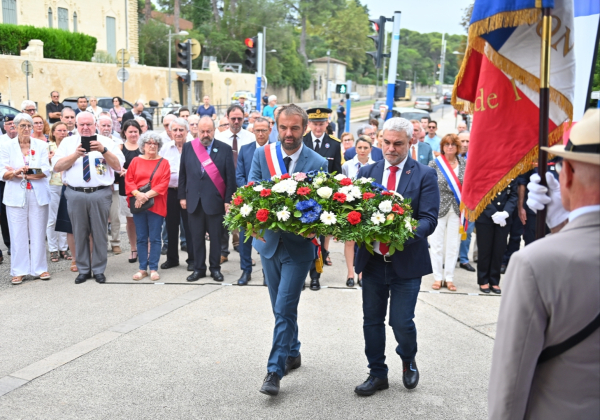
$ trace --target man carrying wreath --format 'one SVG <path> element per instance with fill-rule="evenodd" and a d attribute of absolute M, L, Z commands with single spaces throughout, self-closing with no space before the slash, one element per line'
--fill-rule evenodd
<path fill-rule="evenodd" d="M 286 232 L 278 232 L 266 230 L 264 237 L 254 237 L 254 247 L 260 254 L 275 320 L 272 348 L 268 360 L 266 377 L 260 391 L 266 395 L 275 396 L 279 393 L 281 379 L 292 369 L 296 369 L 301 366 L 300 343 L 298 339 L 297 309 L 302 289 L 309 270 L 316 257 L 316 248 L 312 241 L 312 236 L 307 237 Z M 282 108 L 277 117 L 278 141 L 256 149 L 253 158 L 249 179 L 254 182 L 270 179 L 274 175 L 280 175 L 314 171 L 327 172 L 327 160 L 303 144 L 303 135 L 307 128 L 308 114 L 293 103 Z"/>
<path fill-rule="evenodd" d="M 403 250 L 398 250 L 391 256 L 387 244 L 377 242 L 373 244 L 374 254 L 370 254 L 364 245 L 358 251 L 354 271 L 362 273 L 363 321 L 363 330 L 365 341 L 365 353 L 369 362 L 370 374 L 366 381 L 354 389 L 358 395 L 368 396 L 389 387 L 387 377 L 388 369 L 385 363 L 385 319 L 389 299 L 390 305 L 390 324 L 398 344 L 396 351 L 403 361 L 403 385 L 409 389 L 415 388 L 420 380 L 415 360 L 417 349 L 417 335 L 413 318 L 422 276 L 432 273 L 432 267 L 426 238 L 433 233 L 437 225 L 440 200 L 436 171 L 414 160 L 409 156 L 408 151 L 413 132 L 413 123 L 403 118 L 391 118 L 384 123 L 382 149 L 385 159 L 360 169 L 356 177 L 372 178 L 378 183 L 408 199 L 413 210 L 413 218 L 417 220 L 418 225 L 413 238 L 406 240 Z"/>

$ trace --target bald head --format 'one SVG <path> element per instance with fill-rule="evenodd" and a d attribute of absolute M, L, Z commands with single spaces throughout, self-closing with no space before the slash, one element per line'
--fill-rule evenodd
<path fill-rule="evenodd" d="M 600 166 L 592 164 L 567 159 L 563 159 L 562 168 L 559 177 L 563 207 L 567 210 L 571 211 L 586 206 L 596 205 L 600 204 Z"/>
<path fill-rule="evenodd" d="M 219 123 L 218 128 L 219 132 L 223 132 L 229 129 L 229 121 L 227 117 L 225 116 L 223 116 L 219 121 Z"/>
<path fill-rule="evenodd" d="M 458 134 L 458 138 L 461 143 L 461 147 L 460 154 L 465 155 L 468 151 L 469 144 L 470 140 L 470 133 L 467 131 L 463 131 Z"/>
<path fill-rule="evenodd" d="M 169 138 L 173 139 L 171 129 L 170 131 L 170 126 L 171 122 L 175 120 L 177 117 L 173 114 L 167 114 L 163 119 L 163 126 Z"/>

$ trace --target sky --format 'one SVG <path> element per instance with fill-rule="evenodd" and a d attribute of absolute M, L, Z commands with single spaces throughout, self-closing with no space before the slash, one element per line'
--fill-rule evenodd
<path fill-rule="evenodd" d="M 462 11 L 474 0 L 422 0 L 418 1 L 394 0 L 361 0 L 362 4 L 367 5 L 371 19 L 381 16 L 392 17 L 394 12 L 398 11 L 402 12 L 401 19 L 401 28 L 403 28 L 423 33 L 434 32 L 453 34 L 466 34 L 460 22 L 464 12 Z M 386 23 L 386 31 L 391 31 L 393 23 Z"/>

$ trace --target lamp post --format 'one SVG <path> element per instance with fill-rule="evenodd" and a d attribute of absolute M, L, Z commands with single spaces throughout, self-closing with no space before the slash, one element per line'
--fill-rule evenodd
<path fill-rule="evenodd" d="M 168 86 L 168 91 L 169 99 L 173 99 L 171 97 L 171 42 L 172 44 L 171 39 L 173 36 L 187 36 L 189 32 L 183 30 L 175 34 L 171 34 L 171 29 L 169 28 L 168 40 L 169 44 L 168 49 L 168 79 L 169 77 Z"/>

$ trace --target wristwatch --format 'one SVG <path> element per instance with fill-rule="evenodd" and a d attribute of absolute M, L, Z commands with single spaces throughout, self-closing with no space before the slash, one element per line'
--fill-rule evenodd
<path fill-rule="evenodd" d="M 104 147 L 103 151 L 100 153 L 104 155 L 108 150 L 108 148 L 106 147 Z"/>

